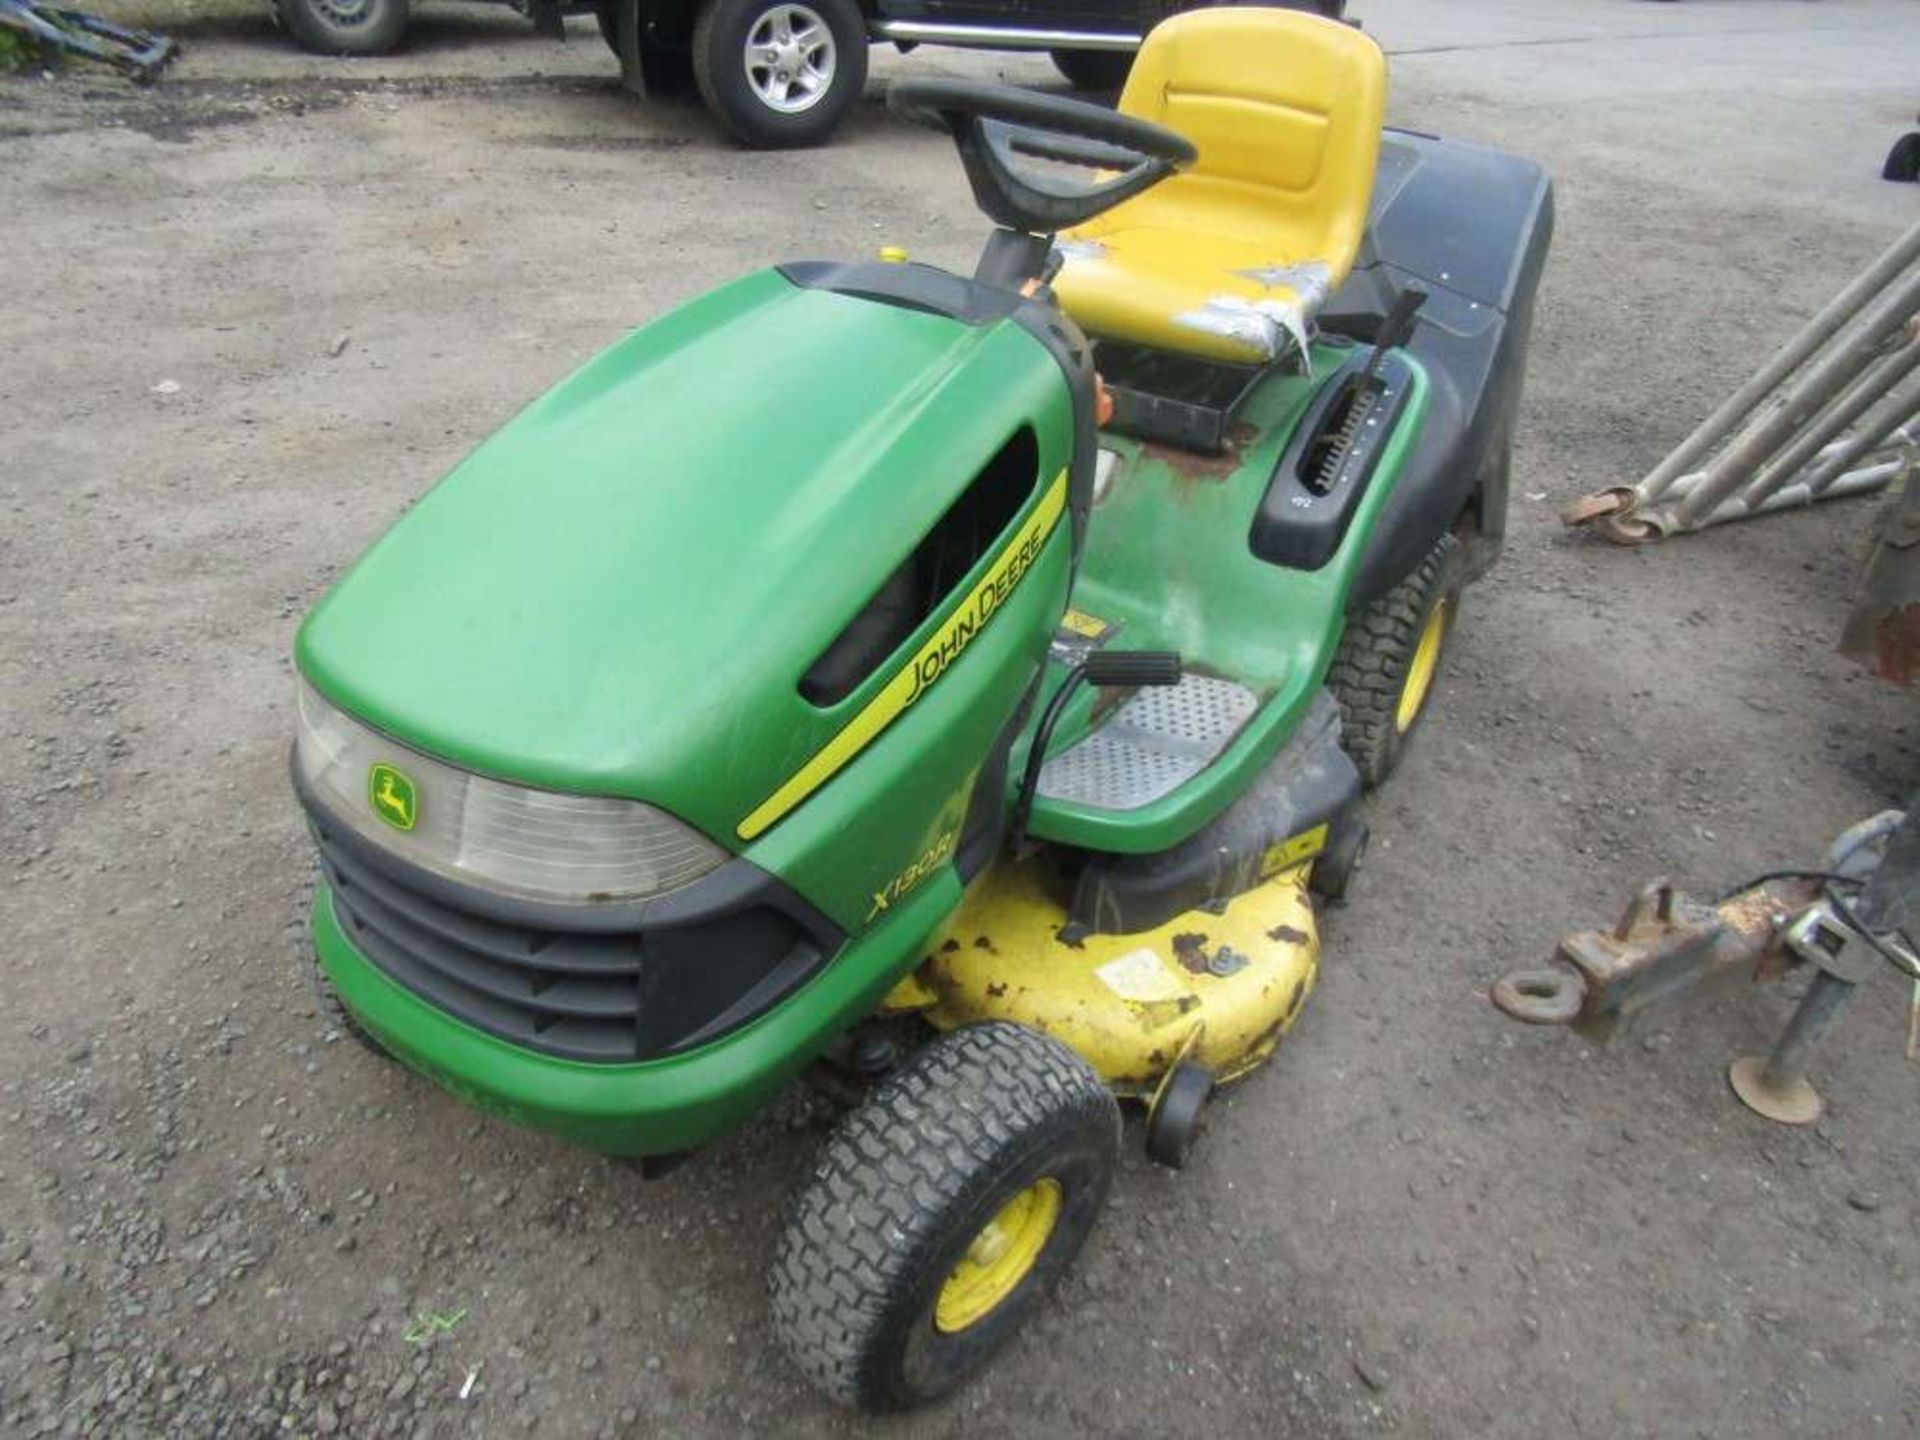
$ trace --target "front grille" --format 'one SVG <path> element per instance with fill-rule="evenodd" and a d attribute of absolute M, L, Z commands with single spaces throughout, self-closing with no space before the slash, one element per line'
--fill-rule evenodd
<path fill-rule="evenodd" d="M 642 1059 L 641 1000 L 641 936 L 584 934 L 518 927 L 484 919 L 446 905 L 375 870 L 355 855 L 319 816 L 310 817 L 338 919 L 357 949 L 392 979 L 457 1018 L 516 1044 L 567 1058 L 603 1063 Z"/>

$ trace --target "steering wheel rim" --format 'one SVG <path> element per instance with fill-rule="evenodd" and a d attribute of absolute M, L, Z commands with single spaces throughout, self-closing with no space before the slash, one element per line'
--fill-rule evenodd
<path fill-rule="evenodd" d="M 1198 153 L 1192 142 L 1170 128 L 1091 103 L 1009 86 L 940 78 L 904 78 L 893 82 L 886 97 L 889 108 L 910 119 L 952 130 L 951 116 L 1003 121 L 1011 125 L 1106 143 L 1181 167 L 1192 164 Z"/>
<path fill-rule="evenodd" d="M 1048 233 L 1082 223 L 1194 162 L 1198 153 L 1191 141 L 1167 127 L 1096 105 L 1009 86 L 936 78 L 905 78 L 894 82 L 888 92 L 888 108 L 913 121 L 946 130 L 954 140 L 981 208 L 997 223 L 1026 233 Z M 1022 174 L 1013 161 L 1016 153 L 1089 168 L 1109 177 L 1071 189 Z"/>

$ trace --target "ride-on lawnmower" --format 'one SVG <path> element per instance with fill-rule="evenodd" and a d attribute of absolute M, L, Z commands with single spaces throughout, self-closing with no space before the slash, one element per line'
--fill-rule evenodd
<path fill-rule="evenodd" d="M 1390 771 L 1427 705 L 1462 587 L 1500 548 L 1526 335 L 1550 231 L 1550 186 L 1538 166 L 1490 150 L 1382 130 L 1385 61 L 1364 33 L 1300 13 L 1224 7 L 1181 15 L 1153 31 L 1115 111 L 1012 89 L 935 80 L 896 83 L 893 107 L 948 129 L 993 231 L 971 279 L 905 260 L 785 264 L 722 287 L 620 341 L 483 444 L 381 539 L 309 616 L 298 637 L 300 729 L 292 766 L 325 872 L 311 912 L 322 998 L 341 1025 L 478 1106 L 657 1169 L 743 1122 L 816 1061 L 864 1084 L 795 1201 L 771 1271 L 774 1327 L 803 1370 L 839 1401 L 880 1409 L 938 1396 L 981 1364 L 1079 1249 L 1105 1199 L 1122 1131 L 1116 1098 L 1143 1103 L 1150 1154 L 1180 1165 L 1210 1090 L 1257 1067 L 1300 1013 L 1319 963 L 1312 893 L 1342 896 L 1365 841 L 1357 797 Z"/>

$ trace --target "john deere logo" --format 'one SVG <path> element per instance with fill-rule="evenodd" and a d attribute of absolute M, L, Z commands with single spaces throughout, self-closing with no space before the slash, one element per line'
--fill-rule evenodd
<path fill-rule="evenodd" d="M 398 830 L 409 831 L 413 829 L 417 819 L 417 795 L 414 781 L 394 766 L 378 762 L 369 768 L 369 798 L 372 809 L 379 817 Z"/>

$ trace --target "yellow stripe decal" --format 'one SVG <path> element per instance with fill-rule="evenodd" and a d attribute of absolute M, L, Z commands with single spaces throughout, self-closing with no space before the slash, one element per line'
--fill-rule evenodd
<path fill-rule="evenodd" d="M 891 680 L 844 728 L 737 826 L 739 838 L 750 841 L 777 822 L 862 751 L 931 687 L 1006 601 L 1037 558 L 1065 509 L 1069 474 L 1063 469 L 978 583 L 939 628 Z"/>

